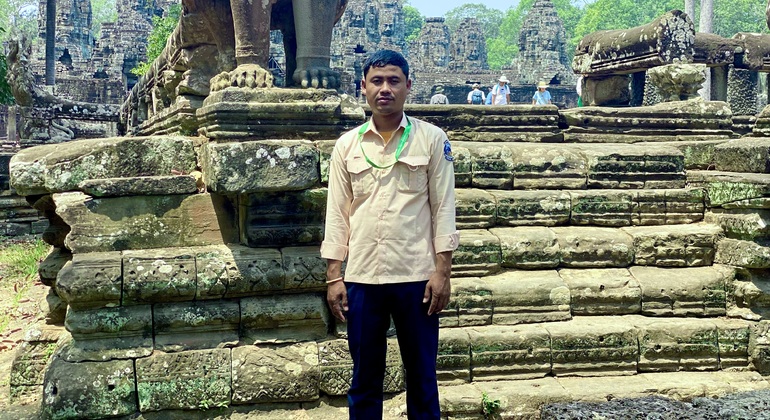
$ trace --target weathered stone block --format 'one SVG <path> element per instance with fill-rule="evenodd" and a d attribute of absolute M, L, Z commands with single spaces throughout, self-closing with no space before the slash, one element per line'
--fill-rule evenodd
<path fill-rule="evenodd" d="M 281 250 L 283 268 L 286 274 L 286 278 L 285 289 L 292 291 L 316 291 L 325 292 L 327 287 L 326 282 L 326 260 L 322 258 L 318 247 L 289 247 Z"/>
<path fill-rule="evenodd" d="M 62 334 L 60 328 L 41 328 L 33 327 L 26 332 L 23 340 L 18 347 L 10 369 L 9 379 L 11 402 L 24 404 L 39 400 L 43 386 L 45 372 L 56 350 Z M 36 394 L 30 395 L 29 391 L 35 390 Z"/>
<path fill-rule="evenodd" d="M 693 189 L 665 190 L 665 200 L 666 224 L 684 224 L 697 222 L 703 220 L 705 209 L 705 191 L 702 189 Z"/>
<path fill-rule="evenodd" d="M 583 91 L 584 103 L 587 106 L 607 106 L 628 105 L 630 101 L 629 83 L 631 82 L 629 75 L 609 75 L 611 76 L 585 78 Z"/>
<path fill-rule="evenodd" d="M 315 148 L 319 150 L 319 158 L 320 180 L 323 185 L 328 185 L 330 164 L 332 152 L 336 143 L 336 140 L 320 140 L 314 142 Z"/>
<path fill-rule="evenodd" d="M 707 224 L 691 224 L 687 225 L 653 226 L 623 228 L 622 230 L 633 237 L 634 249 L 634 264 L 639 265 L 653 265 L 663 267 L 709 266 L 713 264 L 716 245 L 722 234 L 720 227 Z"/>
<path fill-rule="evenodd" d="M 197 276 L 196 299 L 208 299 L 238 297 L 274 293 L 283 289 L 285 285 L 285 272 L 282 266 L 282 257 L 280 251 L 273 249 L 257 249 L 232 244 L 225 246 L 198 248 L 194 249 Z"/>
<path fill-rule="evenodd" d="M 76 418 L 101 418 L 131 415 L 137 411 L 136 381 L 133 361 L 129 360 L 71 363 L 55 357 L 46 373 L 43 390 L 43 398 L 45 402 L 41 407 L 41 417 L 53 419 Z"/>
<path fill-rule="evenodd" d="M 588 159 L 588 188 L 618 188 L 622 189 L 641 188 L 685 188 L 684 160 L 682 153 L 672 147 L 658 146 L 616 145 L 612 146 L 587 144 L 581 146 Z"/>
<path fill-rule="evenodd" d="M 476 278 L 454 278 L 451 280 L 452 290 L 452 294 L 450 304 L 456 311 L 455 315 L 456 321 L 453 325 L 449 324 L 448 318 L 441 326 L 461 326 L 488 325 L 492 324 L 492 294 L 487 285 L 482 279 Z M 448 310 L 445 309 L 442 314 Z"/>
<path fill-rule="evenodd" d="M 638 328 L 639 340 L 639 372 L 672 372 L 686 370 L 716 370 L 719 365 L 719 359 L 718 334 L 716 326 L 711 320 L 701 319 L 650 319 L 639 317 L 632 320 Z"/>
<path fill-rule="evenodd" d="M 559 246 L 554 232 L 546 227 L 528 227 L 524 226 L 512 228 L 494 228 L 489 231 L 500 239 L 503 267 L 526 269 L 537 269 L 554 268 L 558 266 L 560 261 Z"/>
<path fill-rule="evenodd" d="M 734 275 L 734 280 L 728 281 L 726 287 L 728 292 L 727 305 L 727 315 L 732 318 L 741 318 L 754 321 L 759 321 L 770 317 L 770 272 L 767 270 L 762 270 L 728 269 L 737 271 Z"/>
<path fill-rule="evenodd" d="M 69 306 L 75 309 L 85 309 L 120 305 L 123 279 L 122 272 L 122 256 L 120 252 L 102 252 L 98 253 L 78 254 L 70 256 L 73 260 L 64 265 L 57 277 L 56 288 L 57 294 L 65 300 Z"/>
<path fill-rule="evenodd" d="M 713 321 L 717 328 L 717 336 L 719 355 L 719 370 L 747 370 L 749 366 L 748 360 L 749 356 L 748 352 L 750 335 L 750 327 L 752 323 L 740 320 L 728 319 L 717 319 Z"/>
<path fill-rule="evenodd" d="M 569 290 L 555 270 L 532 271 L 516 270 L 484 278 L 486 285 L 492 294 L 493 314 L 492 323 L 499 325 L 511 325 L 523 323 L 534 323 L 566 320 L 570 318 L 570 297 Z"/>
<path fill-rule="evenodd" d="M 85 180 L 78 184 L 78 189 L 89 195 L 96 197 L 113 197 L 122 196 L 155 195 L 192 194 L 198 192 L 198 187 L 196 181 L 196 177 L 192 175 L 171 175 L 167 176 L 162 176 L 122 178 L 91 179 Z"/>
<path fill-rule="evenodd" d="M 687 177 L 688 183 L 691 187 L 698 188 L 705 188 L 708 192 L 708 203 L 711 208 L 720 206 L 730 203 L 753 199 L 757 199 L 770 196 L 770 175 L 766 174 L 740 173 L 729 173 L 709 171 L 687 171 Z"/>
<path fill-rule="evenodd" d="M 204 147 L 203 169 L 205 182 L 210 190 L 222 194 L 246 194 L 260 192 L 291 191 L 306 189 L 314 186 L 320 182 L 319 167 L 319 152 L 310 141 L 288 140 L 268 141 L 219 143 L 207 143 Z"/>
<path fill-rule="evenodd" d="M 188 173 L 194 170 L 197 165 L 193 139 L 181 137 L 161 136 L 151 137 L 127 137 L 80 140 L 59 144 L 34 147 L 24 149 L 15 155 L 10 163 L 11 185 L 21 195 L 31 195 L 57 192 L 76 191 L 79 183 L 89 179 L 167 175 L 176 170 Z"/>
<path fill-rule="evenodd" d="M 324 300 L 320 295 L 312 294 L 298 294 L 296 295 L 253 297 L 241 299 L 241 335 L 244 342 L 256 343 L 265 342 L 290 342 L 316 340 L 326 337 L 329 326 L 330 317 Z"/>
<path fill-rule="evenodd" d="M 527 225 L 550 226 L 568 224 L 571 210 L 571 199 L 569 193 L 558 191 L 494 191 L 490 192 L 497 201 L 497 225 L 519 226 Z"/>
<path fill-rule="evenodd" d="M 679 150 L 683 153 L 685 166 L 686 170 L 706 170 L 715 166 L 715 150 L 716 146 L 730 140 L 729 138 L 714 140 L 694 140 L 682 141 L 677 138 L 678 141 L 664 142 L 656 142 L 655 145 L 668 146 L 673 147 Z M 639 145 L 648 145 L 648 143 L 636 143 Z"/>
<path fill-rule="evenodd" d="M 544 377 L 551 372 L 551 341 L 549 333 L 539 325 L 518 325 L 516 326 L 493 326 L 469 328 L 471 359 L 471 374 L 474 381 L 512 380 Z"/>
<path fill-rule="evenodd" d="M 232 352 L 232 370 L 233 404 L 305 401 L 313 401 L 319 398 L 321 372 L 319 366 L 319 351 L 316 342 L 278 346 L 250 346 L 236 347 Z"/>
<path fill-rule="evenodd" d="M 759 137 L 743 137 L 745 138 L 735 139 L 719 145 L 715 149 L 715 156 L 716 170 L 728 172 L 739 172 L 766 173 L 770 172 L 770 143 L 770 139 Z"/>
<path fill-rule="evenodd" d="M 500 271 L 501 256 L 500 241 L 498 237 L 486 230 L 480 229 L 473 229 L 469 230 L 464 230 L 460 236 L 460 242 L 458 247 L 453 254 L 453 275 L 460 277 L 468 277 L 483 276 Z"/>
<path fill-rule="evenodd" d="M 54 287 L 57 277 L 59 273 L 66 263 L 72 260 L 72 254 L 67 250 L 60 248 L 52 247 L 51 250 L 44 260 L 39 263 L 38 268 L 38 272 L 41 282 L 47 286 Z"/>
<path fill-rule="evenodd" d="M 478 188 L 487 189 L 491 188 L 496 189 L 513 189 L 513 170 L 514 166 L 512 152 L 507 146 L 496 144 L 460 143 L 458 146 L 467 148 L 471 154 L 472 176 L 472 186 Z"/>
<path fill-rule="evenodd" d="M 572 145 L 536 144 L 515 143 L 508 145 L 513 154 L 513 188 L 517 189 L 580 189 L 585 188 L 588 171 L 588 162 L 582 150 Z"/>
<path fill-rule="evenodd" d="M 770 374 L 770 320 L 762 320 L 753 324 L 750 329 L 749 352 L 749 361 L 753 369 L 764 375 Z"/>
<path fill-rule="evenodd" d="M 542 326 L 550 333 L 552 352 L 552 373 L 557 376 L 592 376 L 625 375 L 635 374 L 637 369 L 637 359 L 639 355 L 636 329 L 629 323 L 621 319 L 597 317 L 584 317 L 561 323 L 547 323 Z"/>
<path fill-rule="evenodd" d="M 717 224 L 724 230 L 725 234 L 728 238 L 748 240 L 753 240 L 759 238 L 764 238 L 770 236 L 770 210 L 730 209 L 732 210 L 712 209 L 705 216 L 705 222 L 710 223 Z"/>
<path fill-rule="evenodd" d="M 151 354 L 153 350 L 152 321 L 152 308 L 148 306 L 141 306 L 102 308 L 85 310 L 68 310 L 65 321 L 65 326 L 74 339 L 65 345 L 61 352 L 61 358 L 67 362 L 97 361 L 143 357 Z"/>
<path fill-rule="evenodd" d="M 191 249 L 179 248 L 165 248 L 156 250 L 126 251 L 123 255 L 123 267 L 124 275 L 122 304 L 127 305 L 180 301 L 190 301 L 194 299 L 196 294 L 196 279 L 195 254 Z"/>
<path fill-rule="evenodd" d="M 733 239 L 723 239 L 718 242 L 716 254 L 713 260 L 717 263 L 750 269 L 765 269 L 770 268 L 770 247 L 752 241 L 748 241 Z"/>
<path fill-rule="evenodd" d="M 605 228 L 571 227 L 554 227 L 550 228 L 555 232 L 561 253 L 560 257 L 562 266 L 580 268 L 627 267 L 632 263 L 634 255 L 633 242 L 631 236 L 617 229 Z"/>
<path fill-rule="evenodd" d="M 610 269 L 561 269 L 558 273 L 570 290 L 571 300 L 571 310 L 573 315 L 620 315 L 641 313 L 641 289 L 636 279 L 631 275 L 627 269 Z"/>
<path fill-rule="evenodd" d="M 571 201 L 571 211 L 570 224 L 575 225 L 620 226 L 626 226 L 630 225 L 632 220 L 634 207 L 633 198 L 634 193 L 623 191 L 570 191 Z"/>
<path fill-rule="evenodd" d="M 241 201 L 241 218 L 240 223 L 242 234 L 242 242 L 251 247 L 269 247 L 315 245 L 319 245 L 323 238 L 323 226 L 327 193 L 327 189 L 313 189 L 300 192 L 250 194 Z"/>
<path fill-rule="evenodd" d="M 662 225 L 667 224 L 666 219 L 666 205 L 665 190 L 639 190 L 634 192 L 634 208 L 632 218 L 632 225 Z"/>
<path fill-rule="evenodd" d="M 53 194 L 57 214 L 71 229 L 66 237 L 65 246 L 74 253 L 99 252 L 133 249 L 147 249 L 168 247 L 199 246 L 237 242 L 234 225 L 234 210 L 223 197 L 207 194 L 163 196 L 141 196 L 94 199 L 82 193 Z"/>
<path fill-rule="evenodd" d="M 318 354 L 320 374 L 319 389 L 328 395 L 346 395 L 351 385 L 353 370 L 353 362 L 349 352 L 347 340 L 339 339 L 320 342 L 318 344 Z M 403 391 L 405 386 L 405 379 L 397 339 L 387 339 L 387 345 L 385 375 L 383 386 L 383 392 L 392 393 Z"/>
<path fill-rule="evenodd" d="M 439 341 L 437 363 L 437 373 L 438 381 L 443 385 L 459 384 L 471 382 L 471 355 L 470 348 L 471 344 L 467 329 L 461 328 L 441 328 L 439 331 Z"/>
<path fill-rule="evenodd" d="M 472 186 L 473 172 L 473 159 L 470 149 L 457 142 L 452 142 L 452 151 L 454 159 L 455 185 L 456 188 L 469 188 Z"/>
<path fill-rule="evenodd" d="M 202 301 L 200 302 L 190 302 L 159 304 L 155 305 L 153 313 L 153 324 L 155 348 L 160 351 L 171 352 L 233 346 L 237 344 L 239 337 L 240 308 L 238 302 L 230 301 Z"/>
<path fill-rule="evenodd" d="M 206 409 L 230 405 L 232 388 L 231 370 L 232 362 L 230 349 L 210 349 L 208 350 L 195 350 L 176 353 L 156 353 L 149 357 L 136 360 L 136 388 L 138 392 L 139 410 L 143 412 L 179 409 L 183 410 Z"/>
<path fill-rule="evenodd" d="M 486 191 L 478 189 L 458 189 L 455 191 L 456 197 L 456 223 L 458 229 L 476 229 L 493 227 L 496 222 L 496 209 L 497 207 L 495 197 Z"/>
<path fill-rule="evenodd" d="M 630 268 L 630 272 L 639 282 L 642 292 L 642 314 L 656 316 L 719 316 L 726 314 L 726 299 L 725 284 L 727 279 L 722 271 L 711 267 L 698 267 L 670 269 L 653 267 L 635 266 Z"/>

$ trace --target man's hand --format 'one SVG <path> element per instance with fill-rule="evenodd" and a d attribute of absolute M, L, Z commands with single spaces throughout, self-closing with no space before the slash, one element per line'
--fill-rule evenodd
<path fill-rule="evenodd" d="M 436 270 L 431 276 L 426 286 L 423 301 L 423 303 L 431 302 L 428 310 L 428 316 L 431 316 L 432 314 L 441 312 L 447 305 L 450 299 L 451 287 L 449 276 L 448 276 Z"/>
<path fill-rule="evenodd" d="M 346 287 L 343 281 L 338 281 L 327 286 L 327 302 L 332 313 L 338 320 L 345 322 L 346 320 L 344 313 L 348 311 L 348 305 Z"/>

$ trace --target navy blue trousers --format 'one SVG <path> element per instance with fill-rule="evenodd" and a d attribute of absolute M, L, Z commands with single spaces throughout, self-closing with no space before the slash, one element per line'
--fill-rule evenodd
<path fill-rule="evenodd" d="M 395 325 L 401 355 L 406 372 L 407 412 L 409 420 L 440 420 L 440 414 L 436 370 L 436 363 L 438 344 L 438 315 L 427 316 L 429 303 L 422 304 L 426 281 L 395 284 L 374 285 L 347 283 L 348 305 L 347 322 L 348 342 L 354 365 L 352 384 L 348 394 L 350 420 L 373 420 L 382 419 L 383 405 L 383 387 L 386 351 L 386 333 L 389 328 L 391 315 Z"/>

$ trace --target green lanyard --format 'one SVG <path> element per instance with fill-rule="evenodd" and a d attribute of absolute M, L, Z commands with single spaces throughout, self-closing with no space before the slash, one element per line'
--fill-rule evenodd
<path fill-rule="evenodd" d="M 395 156 L 395 160 L 392 164 L 385 166 L 380 166 L 374 163 L 366 154 L 363 147 L 363 134 L 367 131 L 369 124 L 368 120 L 361 128 L 358 133 L 359 135 L 359 142 L 362 152 L 367 163 L 373 167 L 379 169 L 386 169 L 394 166 L 403 150 L 405 146 L 411 130 L 412 124 L 408 117 L 406 117 L 407 121 L 407 125 L 404 130 L 401 136 L 396 152 Z"/>

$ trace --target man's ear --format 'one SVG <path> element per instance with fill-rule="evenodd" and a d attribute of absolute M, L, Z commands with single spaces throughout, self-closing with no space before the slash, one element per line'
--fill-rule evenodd
<path fill-rule="evenodd" d="M 362 95 L 366 96 L 366 80 L 364 79 L 362 79 L 360 83 L 361 87 L 361 91 Z"/>
<path fill-rule="evenodd" d="M 407 90 L 411 90 L 412 86 L 412 80 L 409 78 L 408 77 L 406 84 L 406 86 Z"/>

